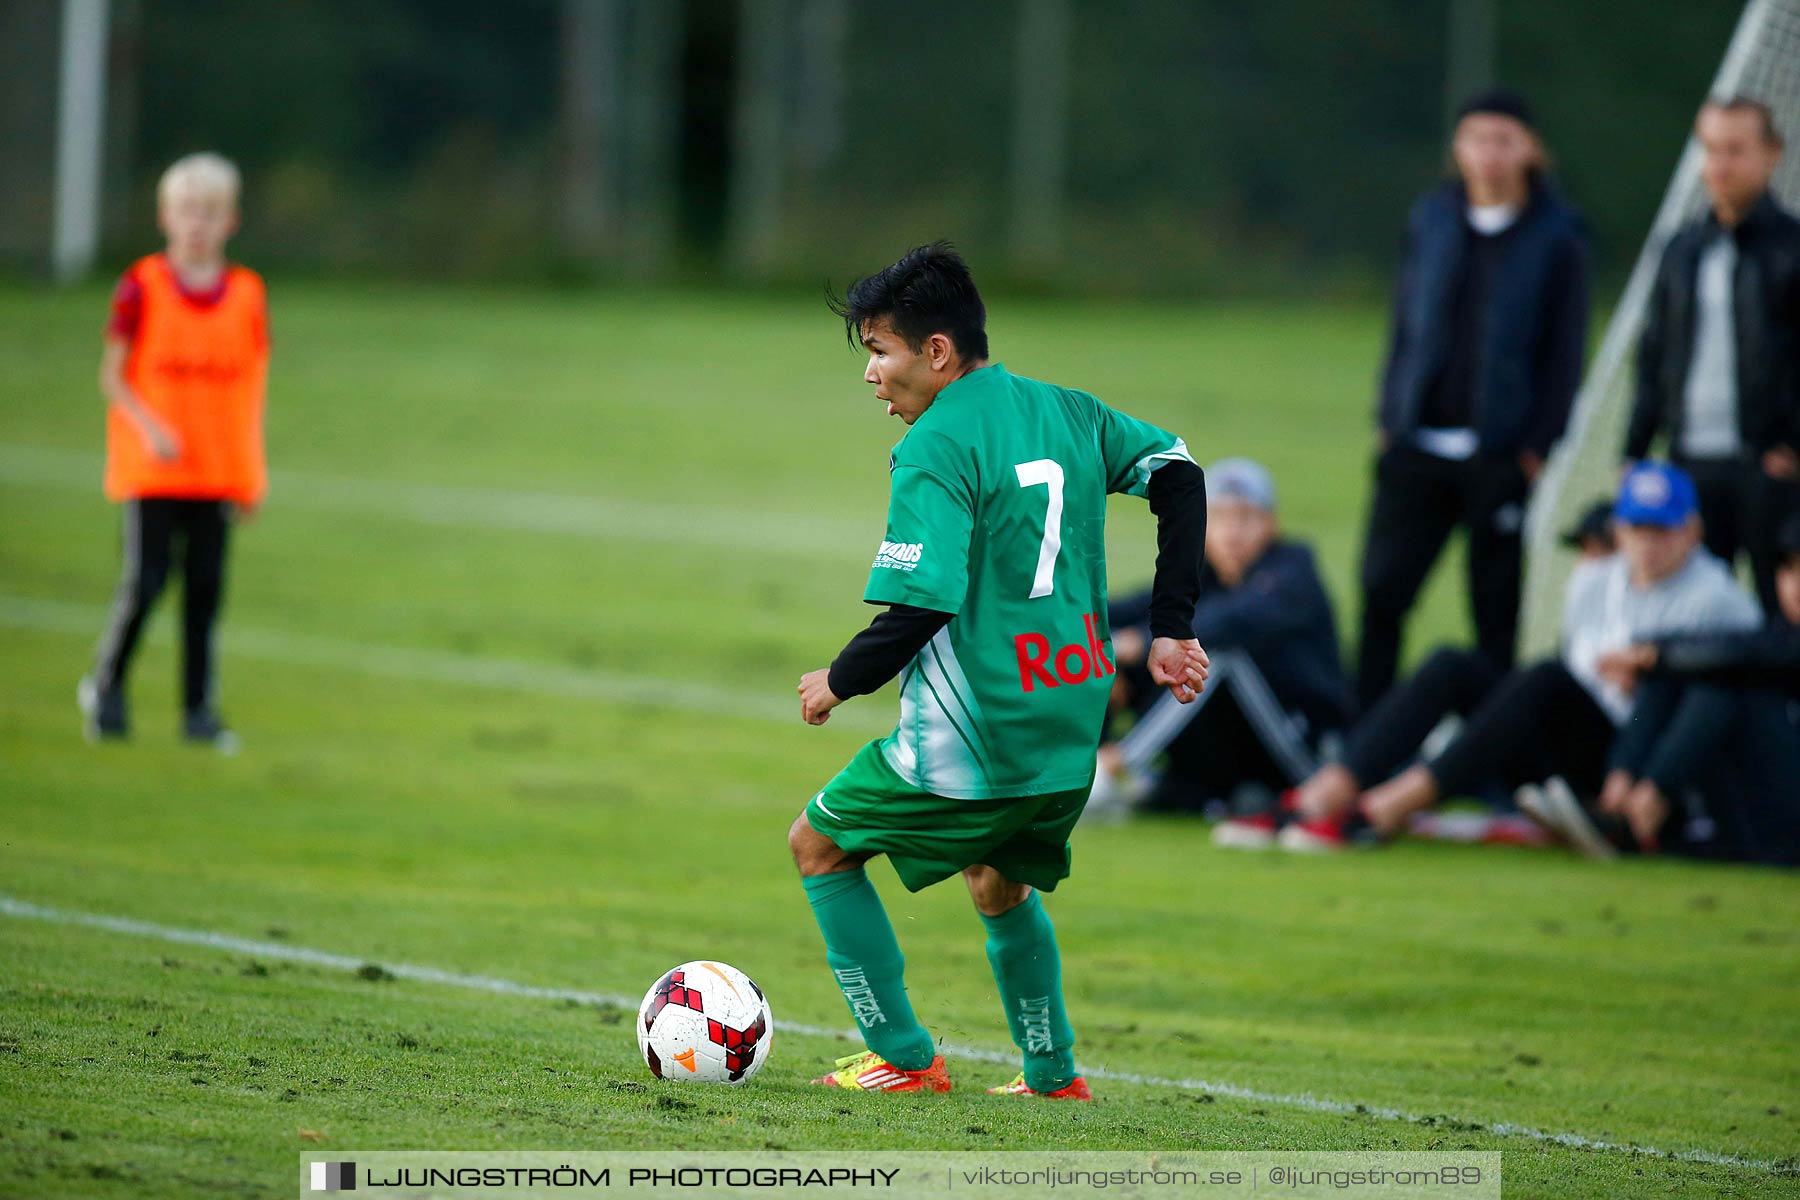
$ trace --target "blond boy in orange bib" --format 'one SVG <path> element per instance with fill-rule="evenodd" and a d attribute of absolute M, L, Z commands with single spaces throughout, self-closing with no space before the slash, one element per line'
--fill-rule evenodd
<path fill-rule="evenodd" d="M 195 154 L 179 160 L 164 173 L 158 187 L 158 219 L 168 247 L 134 263 L 119 280 L 105 333 L 99 383 L 107 404 L 105 494 L 122 507 L 123 575 L 90 672 L 78 692 L 90 738 L 125 738 L 130 730 L 125 682 L 144 624 L 174 567 L 183 571 L 183 735 L 229 753 L 237 742 L 218 714 L 214 696 L 213 633 L 222 600 L 230 527 L 237 518 L 254 513 L 267 489 L 262 417 L 270 340 L 263 282 L 255 272 L 225 260 L 225 243 L 237 229 L 240 182 L 236 167 L 216 154 Z"/>

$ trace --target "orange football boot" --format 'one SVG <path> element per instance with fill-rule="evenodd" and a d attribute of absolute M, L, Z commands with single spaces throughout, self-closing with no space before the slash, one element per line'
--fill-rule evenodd
<path fill-rule="evenodd" d="M 1022 1071 L 1013 1081 L 1005 1085 L 988 1089 L 989 1094 L 1032 1097 L 1057 1100 L 1093 1101 L 1093 1096 L 1083 1076 L 1076 1076 L 1070 1084 L 1060 1089 L 1046 1093 L 1037 1092 L 1026 1084 Z"/>
<path fill-rule="evenodd" d="M 811 1080 L 812 1084 L 880 1092 L 910 1092 L 927 1091 L 947 1094 L 952 1088 L 944 1058 L 937 1055 L 926 1069 L 910 1071 L 897 1068 L 871 1050 L 836 1059 L 836 1070 Z"/>

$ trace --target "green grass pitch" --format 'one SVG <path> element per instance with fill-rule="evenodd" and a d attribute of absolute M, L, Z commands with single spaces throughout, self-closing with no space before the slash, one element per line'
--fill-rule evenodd
<path fill-rule="evenodd" d="M 262 519 L 239 532 L 223 637 L 223 705 L 248 747 L 227 760 L 177 746 L 169 595 L 135 677 L 135 743 L 94 749 L 81 742 L 72 698 L 117 572 L 116 520 L 97 493 L 100 408 L 93 381 L 104 292 L 0 291 L 0 895 L 32 905 L 631 998 L 681 959 L 718 956 L 756 977 L 783 1022 L 847 1027 L 782 838 L 799 805 L 892 714 L 892 693 L 853 702 L 821 730 L 798 722 L 791 687 L 868 617 L 859 590 L 883 517 L 886 451 L 901 429 L 883 416 L 819 302 L 712 294 L 587 295 L 295 285 L 275 281 L 270 437 L 276 487 Z M 1510 1195 L 1800 1195 L 1800 890 L 1791 876 L 1658 861 L 1595 867 L 1556 853 L 1416 844 L 1325 861 L 1213 851 L 1201 824 L 1173 820 L 1078 832 L 1075 876 L 1053 898 L 1082 1063 L 1102 1070 L 1093 1107 L 1035 1105 L 983 1095 L 1009 1068 L 953 1055 L 951 1097 L 849 1098 L 803 1085 L 848 1043 L 789 1031 L 749 1088 L 711 1090 L 656 1084 L 638 1062 L 628 1014 L 614 1007 L 497 994 L 0 914 L 0 1196 L 262 1195 L 287 1188 L 300 1151 L 390 1148 L 1468 1148 L 1504 1150 Z M 1080 386 L 1185 435 L 1200 459 L 1252 453 L 1274 468 L 1290 529 L 1317 542 L 1346 619 L 1370 456 L 1369 409 L 1381 315 L 1371 310 L 1082 306 L 999 301 L 991 335 L 1011 369 Z M 909 897 L 878 864 L 922 1018 L 949 1043 L 999 1051 L 1007 1042 L 974 915 L 954 884 Z M 1119 503 L 1110 541 L 1117 583 L 1146 579 L 1155 537 L 1141 504 Z M 1454 582 L 1443 569 L 1414 627 L 1414 651 L 1465 631 Z M 1526 1129 L 1651 1150 L 1582 1148 L 1527 1135 Z M 1196 1081 L 1175 1089 L 1124 1075 Z"/>

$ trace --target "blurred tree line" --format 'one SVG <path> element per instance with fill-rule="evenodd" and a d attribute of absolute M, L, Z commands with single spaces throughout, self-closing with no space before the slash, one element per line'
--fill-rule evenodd
<path fill-rule="evenodd" d="M 943 235 L 958 239 L 991 277 L 1109 292 L 1234 293 L 1370 289 L 1386 278 L 1405 205 L 1444 170 L 1447 96 L 1492 74 L 1532 95 L 1566 187 L 1588 215 L 1603 269 L 1622 270 L 1636 251 L 1740 10 L 1735 0 L 1270 0 L 912 0 L 901 6 L 848 0 L 113 0 L 107 243 L 119 257 L 153 242 L 153 179 L 181 152 L 215 147 L 247 171 L 247 218 L 238 253 L 269 268 L 461 277 L 821 279 L 885 261 L 907 245 Z M 15 176 L 0 219 L 28 213 L 48 154 L 33 130 L 55 74 L 30 47 L 55 32 L 54 0 L 0 0 L 3 144 Z"/>

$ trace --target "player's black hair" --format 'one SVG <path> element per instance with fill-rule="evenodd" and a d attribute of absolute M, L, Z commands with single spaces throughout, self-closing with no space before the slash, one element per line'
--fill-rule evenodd
<path fill-rule="evenodd" d="M 966 262 L 949 241 L 939 241 L 913 249 L 890 266 L 853 282 L 842 298 L 827 292 L 827 303 L 844 322 L 851 347 L 860 347 L 863 325 L 870 320 L 884 317 L 915 352 L 932 333 L 946 333 L 964 360 L 986 360 L 988 353 L 984 306 Z"/>

